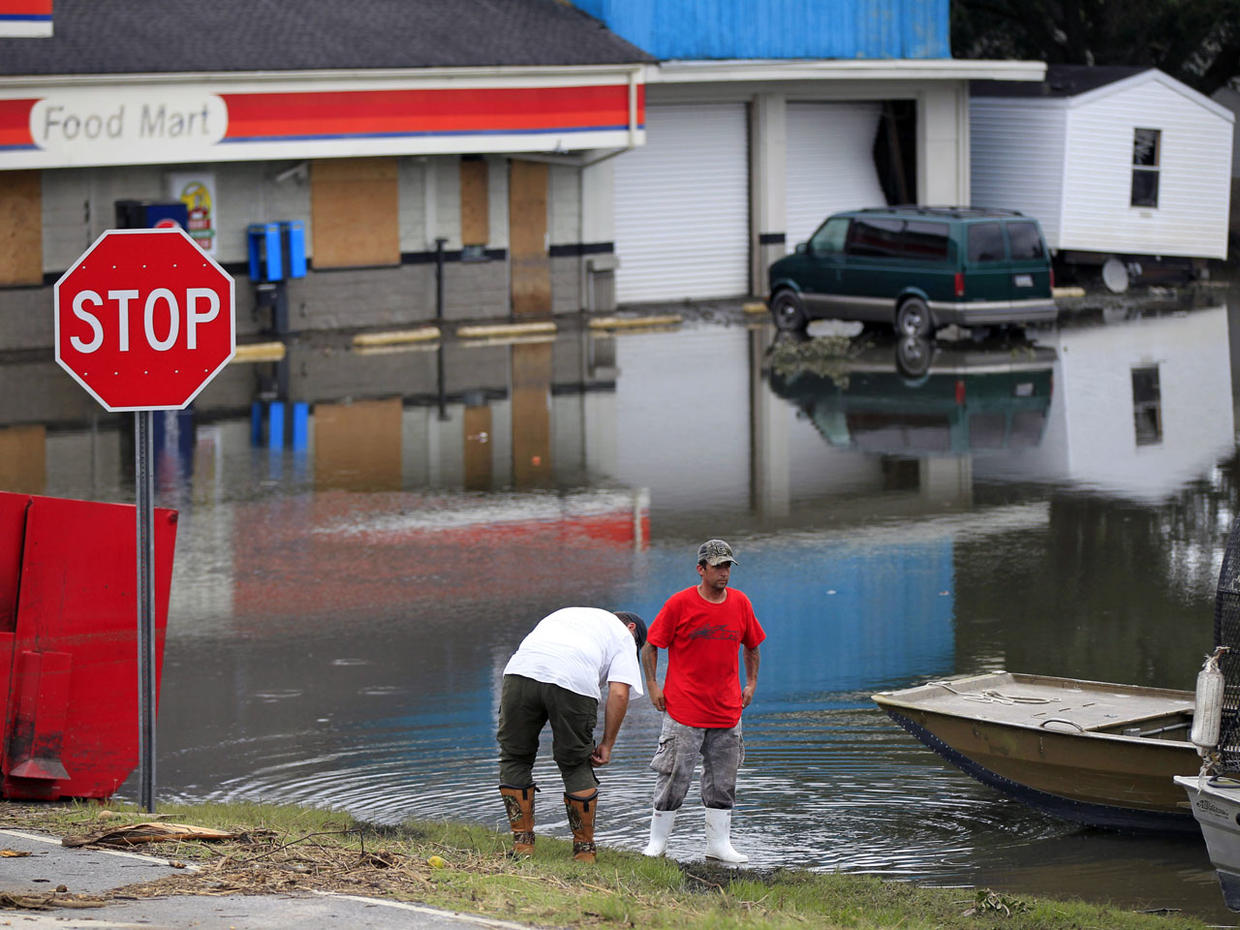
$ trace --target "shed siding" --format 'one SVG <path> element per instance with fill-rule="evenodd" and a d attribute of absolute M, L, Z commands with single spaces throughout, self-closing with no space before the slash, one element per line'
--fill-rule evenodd
<path fill-rule="evenodd" d="M 950 58 L 948 0 L 809 0 L 768 0 L 758 8 L 745 0 L 576 0 L 575 5 L 605 23 L 612 31 L 660 59 L 933 58 Z"/>
<path fill-rule="evenodd" d="M 1000 98 L 975 98 L 970 102 L 971 206 L 1013 209 L 1034 217 L 1039 221 L 1049 247 L 1057 249 L 1061 220 L 1060 209 L 1063 185 L 1065 106 L 1059 101 L 1024 101 Z"/>
<path fill-rule="evenodd" d="M 1095 95 L 1068 110 L 1063 217 L 1058 248 L 1121 253 L 1221 258 L 1226 257 L 1232 135 L 1231 124 L 1165 83 L 1154 80 L 1120 88 L 1111 94 Z M 1133 133 L 1136 127 L 1162 130 L 1158 208 L 1130 207 Z"/>

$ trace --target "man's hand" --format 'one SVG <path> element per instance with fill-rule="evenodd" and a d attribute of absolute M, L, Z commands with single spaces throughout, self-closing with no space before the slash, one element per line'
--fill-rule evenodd
<path fill-rule="evenodd" d="M 742 708 L 747 708 L 752 701 L 756 686 L 756 682 L 751 684 L 747 684 L 742 691 Z"/>
<path fill-rule="evenodd" d="M 630 687 L 627 683 L 610 681 L 608 695 L 604 713 L 604 735 L 591 754 L 590 763 L 595 767 L 606 765 L 610 761 L 611 753 L 627 710 L 630 692 Z"/>
<path fill-rule="evenodd" d="M 656 707 L 661 712 L 666 710 L 666 706 L 663 691 L 656 681 L 651 680 L 647 680 L 646 686 L 648 695 L 652 705 Z"/>
<path fill-rule="evenodd" d="M 648 641 L 639 652 L 640 661 L 646 682 L 646 690 L 651 703 L 661 712 L 667 711 L 663 691 L 657 682 L 658 649 Z"/>

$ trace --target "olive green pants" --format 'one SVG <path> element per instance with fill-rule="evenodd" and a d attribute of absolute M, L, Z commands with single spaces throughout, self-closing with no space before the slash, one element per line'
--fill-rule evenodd
<path fill-rule="evenodd" d="M 497 736 L 500 749 L 500 784 L 523 787 L 533 784 L 532 772 L 543 727 L 550 721 L 552 733 L 552 755 L 561 773 L 566 793 L 579 794 L 595 788 L 599 782 L 589 761 L 595 746 L 593 735 L 598 713 L 597 699 L 577 694 L 557 686 L 517 675 L 505 675 L 503 679 Z"/>

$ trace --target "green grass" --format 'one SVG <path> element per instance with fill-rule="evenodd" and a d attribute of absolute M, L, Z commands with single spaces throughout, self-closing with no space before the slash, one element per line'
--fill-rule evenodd
<path fill-rule="evenodd" d="M 539 835 L 533 857 L 517 860 L 506 856 L 510 837 L 479 825 L 413 821 L 394 827 L 367 827 L 344 813 L 289 806 L 241 804 L 163 806 L 159 819 L 248 833 L 247 840 L 221 843 L 196 842 L 145 848 L 146 853 L 191 861 L 215 860 L 205 869 L 146 887 L 141 893 L 191 893 L 225 886 L 245 890 L 332 890 L 381 896 L 542 926 L 670 930 L 781 930 L 788 927 L 821 930 L 994 930 L 1189 930 L 1206 924 L 1180 915 L 1141 914 L 1077 901 L 1010 895 L 990 889 L 943 889 L 858 875 L 782 870 L 731 870 L 601 848 L 596 866 L 573 862 L 569 841 Z M 87 834 L 152 818 L 115 804 L 28 805 L 0 801 L 0 825 L 57 834 Z"/>

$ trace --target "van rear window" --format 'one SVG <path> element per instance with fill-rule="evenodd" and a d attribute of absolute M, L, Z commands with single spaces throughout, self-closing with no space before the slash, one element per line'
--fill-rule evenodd
<path fill-rule="evenodd" d="M 974 223 L 968 227 L 968 258 L 970 262 L 990 262 L 1004 260 L 1005 252 L 1001 224 L 997 222 Z"/>
<path fill-rule="evenodd" d="M 903 254 L 908 258 L 928 260 L 940 260 L 948 257 L 949 237 L 949 226 L 945 223 L 917 221 L 908 221 L 905 227 L 902 245 Z"/>
<path fill-rule="evenodd" d="M 1036 224 L 1029 222 L 1008 222 L 1007 227 L 1012 260 L 1033 259 L 1040 259 L 1044 257 L 1044 247 Z"/>

